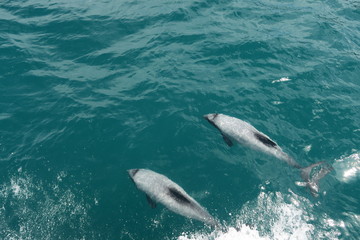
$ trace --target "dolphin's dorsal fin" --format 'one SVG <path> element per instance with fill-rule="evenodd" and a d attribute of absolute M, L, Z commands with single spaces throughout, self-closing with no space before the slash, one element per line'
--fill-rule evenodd
<path fill-rule="evenodd" d="M 150 197 L 146 194 L 146 197 L 148 202 L 151 207 L 152 208 L 156 208 L 156 206 L 157 206 L 155 201 Z"/>
<path fill-rule="evenodd" d="M 223 134 L 222 135 L 222 136 L 226 144 L 230 147 L 234 146 L 233 145 L 233 142 L 231 141 L 229 137 L 228 137 Z"/>
<path fill-rule="evenodd" d="M 278 145 L 266 136 L 262 134 L 255 132 L 254 135 L 259 141 L 266 145 L 270 147 L 274 147 L 274 148 Z"/>

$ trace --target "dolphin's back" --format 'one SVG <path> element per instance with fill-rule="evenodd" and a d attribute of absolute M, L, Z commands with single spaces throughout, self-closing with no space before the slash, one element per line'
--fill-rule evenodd
<path fill-rule="evenodd" d="M 274 148 L 279 148 L 278 145 L 267 136 L 258 130 L 253 126 L 247 122 L 240 119 L 222 114 L 218 114 L 218 115 L 214 120 L 215 124 L 217 124 L 222 133 L 243 144 L 249 145 L 254 148 L 261 148 L 262 145 L 268 146 Z"/>
<path fill-rule="evenodd" d="M 153 200 L 162 204 L 170 210 L 183 216 L 196 219 L 212 225 L 217 225 L 216 221 L 198 202 L 185 192 L 185 190 L 177 184 L 165 176 L 163 175 L 147 169 L 139 169 L 135 176 L 132 177 L 138 189 L 144 192 Z"/>
<path fill-rule="evenodd" d="M 226 115 L 222 114 L 217 114 L 212 120 L 214 125 L 220 130 L 222 134 L 234 140 L 239 143 L 250 147 L 256 150 L 266 153 L 286 162 L 293 167 L 300 168 L 300 165 L 292 158 L 282 150 L 278 144 L 265 134 L 261 132 L 249 123 L 240 119 Z"/>

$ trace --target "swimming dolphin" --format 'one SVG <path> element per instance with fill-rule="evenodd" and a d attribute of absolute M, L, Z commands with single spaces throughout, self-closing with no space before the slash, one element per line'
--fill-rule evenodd
<path fill-rule="evenodd" d="M 148 201 L 151 207 L 154 208 L 156 207 L 156 202 L 162 203 L 166 207 L 170 210 L 176 213 L 186 217 L 195 219 L 216 227 L 220 226 L 216 220 L 198 203 L 190 196 L 180 186 L 169 179 L 163 175 L 147 169 L 129 169 L 128 172 L 131 178 L 139 190 L 145 192 Z"/>
<path fill-rule="evenodd" d="M 300 169 L 302 178 L 305 180 L 305 183 L 299 183 L 298 185 L 308 187 L 313 195 L 316 196 L 319 190 L 318 183 L 319 180 L 333 169 L 330 167 L 321 170 L 321 174 L 318 174 L 314 179 L 310 179 L 311 169 L 322 164 L 325 162 L 319 162 L 311 165 L 305 168 L 301 167 L 297 162 L 280 148 L 277 143 L 272 140 L 266 135 L 258 130 L 250 124 L 237 118 L 222 114 L 214 113 L 216 114 L 207 114 L 203 116 L 209 123 L 219 130 L 228 146 L 232 146 L 234 141 L 273 156 L 287 163 L 294 168 Z"/>

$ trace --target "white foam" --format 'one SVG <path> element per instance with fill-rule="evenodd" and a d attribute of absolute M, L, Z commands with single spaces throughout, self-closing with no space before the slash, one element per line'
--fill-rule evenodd
<path fill-rule="evenodd" d="M 214 232 L 209 235 L 199 233 L 199 234 L 188 235 L 184 232 L 183 235 L 178 238 L 178 240 L 207 240 L 211 239 L 222 240 L 230 240 L 234 239 L 249 240 L 267 240 L 268 238 L 260 236 L 258 231 L 250 228 L 249 226 L 243 225 L 242 225 L 240 229 L 241 230 L 238 230 L 233 227 L 229 227 L 227 231 L 225 232 Z"/>
<path fill-rule="evenodd" d="M 287 77 L 283 77 L 277 80 L 273 80 L 272 83 L 283 82 L 290 81 L 291 79 Z"/>
<path fill-rule="evenodd" d="M 281 101 L 273 101 L 271 102 L 275 105 L 279 105 L 285 103 Z"/>
<path fill-rule="evenodd" d="M 304 147 L 304 151 L 308 153 L 309 152 L 311 151 L 312 147 L 311 143 L 310 145 L 308 145 Z"/>
<path fill-rule="evenodd" d="M 335 170 L 337 179 L 342 182 L 349 183 L 353 182 L 359 179 L 360 179 L 360 155 L 359 153 L 355 153 L 349 156 L 343 157 L 337 160 L 336 159 L 334 165 L 333 163 L 333 167 Z"/>
<path fill-rule="evenodd" d="M 29 191 L 28 186 L 27 180 L 22 178 L 12 178 L 10 181 L 10 189 L 11 189 L 14 196 L 15 197 L 21 199 L 27 199 L 31 197 L 32 195 L 31 191 Z"/>

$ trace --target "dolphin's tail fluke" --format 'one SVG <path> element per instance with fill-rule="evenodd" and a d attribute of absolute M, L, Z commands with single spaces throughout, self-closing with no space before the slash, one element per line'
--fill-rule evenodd
<path fill-rule="evenodd" d="M 306 182 L 297 182 L 296 184 L 299 186 L 305 186 L 309 188 L 313 196 L 318 196 L 319 188 L 319 180 L 321 179 L 334 169 L 329 165 L 323 167 L 316 173 L 311 177 L 311 171 L 313 168 L 325 163 L 324 161 L 320 161 L 322 162 L 315 163 L 307 167 L 303 168 L 301 168 L 301 175 L 302 179 Z"/>

